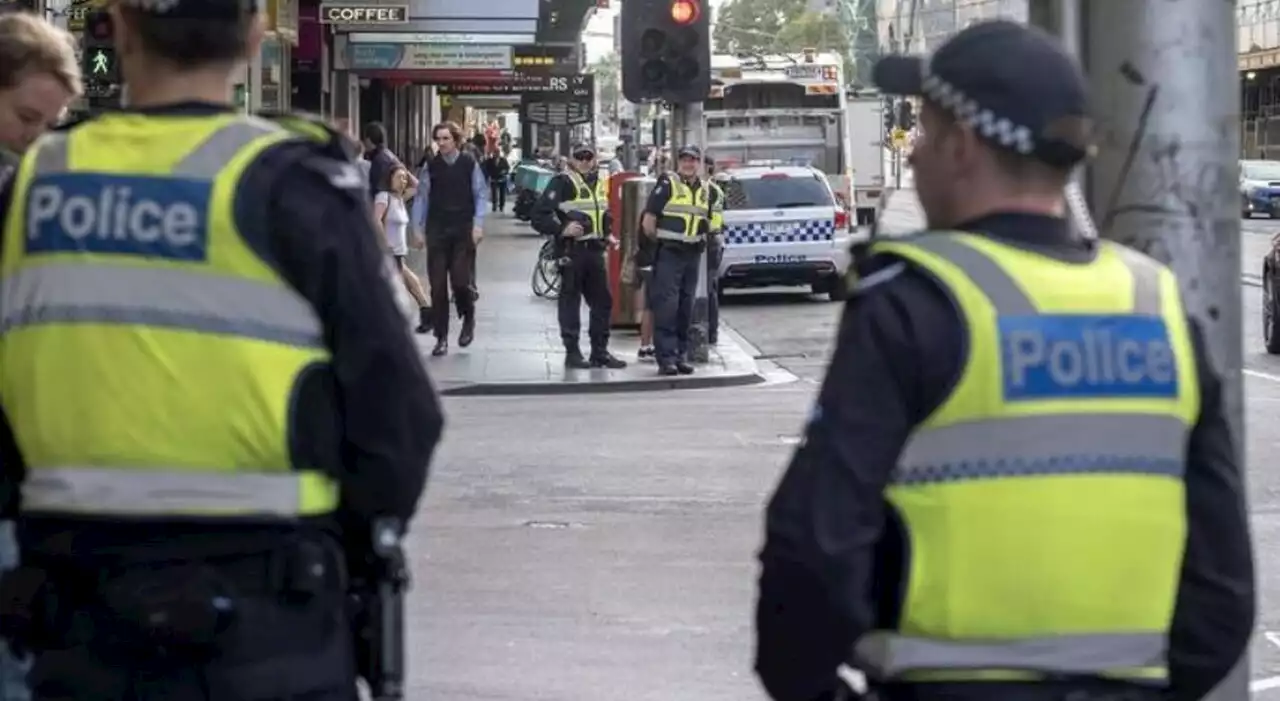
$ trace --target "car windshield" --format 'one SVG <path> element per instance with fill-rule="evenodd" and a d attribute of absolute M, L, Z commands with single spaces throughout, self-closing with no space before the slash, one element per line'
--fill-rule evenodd
<path fill-rule="evenodd" d="M 731 178 L 722 183 L 728 210 L 757 209 L 783 209 L 822 206 L 833 206 L 832 194 L 824 180 L 816 176 L 789 177 L 785 176 L 766 176 L 739 179 Z"/>
<path fill-rule="evenodd" d="M 1251 162 L 1242 164 L 1242 170 L 1245 180 L 1264 181 L 1280 181 L 1280 162 L 1272 161 L 1264 162 Z"/>

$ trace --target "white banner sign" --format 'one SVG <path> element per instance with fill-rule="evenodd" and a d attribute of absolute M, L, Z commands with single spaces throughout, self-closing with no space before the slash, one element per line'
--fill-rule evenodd
<path fill-rule="evenodd" d="M 345 68 L 351 70 L 509 70 L 512 66 L 512 48 L 507 46 L 458 45 L 390 44 L 348 44 L 346 54 L 347 64 Z"/>

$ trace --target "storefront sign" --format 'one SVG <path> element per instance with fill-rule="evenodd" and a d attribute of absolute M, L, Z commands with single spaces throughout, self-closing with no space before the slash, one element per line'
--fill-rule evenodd
<path fill-rule="evenodd" d="M 72 0 L 66 11 L 67 23 L 67 30 L 74 32 L 79 32 L 84 30 L 86 17 L 92 11 L 106 4 L 99 0 Z"/>
<path fill-rule="evenodd" d="M 512 66 L 511 46 L 456 45 L 445 45 L 349 44 L 346 51 L 347 69 L 352 70 L 510 70 Z"/>
<path fill-rule="evenodd" d="M 320 19 L 323 24 L 378 25 L 403 24 L 409 22 L 409 5 L 359 5 L 337 4 L 323 4 L 320 9 Z"/>

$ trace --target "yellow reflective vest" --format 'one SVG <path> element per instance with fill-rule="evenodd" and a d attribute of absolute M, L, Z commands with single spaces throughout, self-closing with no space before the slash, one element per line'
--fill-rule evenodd
<path fill-rule="evenodd" d="M 557 208 L 572 219 L 589 225 L 582 236 L 577 237 L 577 241 L 598 240 L 603 238 L 609 233 L 605 231 L 605 216 L 608 212 L 610 193 L 610 181 L 608 176 L 603 173 L 598 174 L 594 190 L 577 171 L 570 169 L 566 173 L 574 187 L 575 195 L 572 200 L 561 201 Z"/>
<path fill-rule="evenodd" d="M 24 513 L 76 516 L 287 520 L 330 513 L 338 506 L 338 485 L 326 475 L 295 464 L 290 449 L 290 418 L 296 383 L 307 369 L 329 361 L 317 313 L 242 239 L 233 210 L 243 172 L 268 147 L 298 136 L 273 122 L 232 114 L 203 118 L 122 114 L 103 117 L 43 138 L 24 158 L 14 181 L 13 204 L 5 221 L 0 281 L 0 397 L 29 470 L 21 495 Z"/>
<path fill-rule="evenodd" d="M 671 193 L 657 224 L 656 237 L 660 240 L 690 243 L 701 242 L 706 235 L 700 224 L 707 221 L 711 231 L 718 231 L 723 225 L 723 197 L 712 197 L 712 188 L 717 187 L 704 179 L 696 190 L 687 184 L 678 175 L 670 174 L 669 179 Z M 719 207 L 719 211 L 712 211 L 715 206 Z"/>
<path fill-rule="evenodd" d="M 871 253 L 899 256 L 934 276 L 955 302 L 967 327 L 967 353 L 961 377 L 946 401 L 911 434 L 885 495 L 906 525 L 910 555 L 903 608 L 897 628 L 868 634 L 856 645 L 859 662 L 880 678 L 909 681 L 1039 678 L 1051 674 L 1090 675 L 1161 684 L 1167 679 L 1166 652 L 1186 535 L 1183 473 L 1188 436 L 1199 415 L 1200 396 L 1193 349 L 1176 280 L 1168 268 L 1130 249 L 1103 242 L 1091 264 L 1065 263 L 970 233 L 927 233 L 911 239 L 873 244 Z"/>

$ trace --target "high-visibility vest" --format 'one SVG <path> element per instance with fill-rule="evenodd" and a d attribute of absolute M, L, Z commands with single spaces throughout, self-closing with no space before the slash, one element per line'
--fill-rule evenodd
<path fill-rule="evenodd" d="M 709 195 L 709 214 L 708 218 L 710 231 L 715 232 L 722 231 L 724 223 L 723 218 L 725 207 L 725 194 L 722 188 L 716 182 L 708 182 L 711 192 Z"/>
<path fill-rule="evenodd" d="M 606 236 L 604 218 L 608 210 L 610 193 L 608 175 L 598 174 L 594 190 L 578 172 L 571 169 L 566 171 L 575 191 L 573 200 L 561 201 L 558 206 L 559 210 L 565 213 L 581 223 L 581 217 L 573 217 L 574 213 L 585 216 L 589 225 L 582 236 L 576 237 L 578 241 L 602 239 Z"/>
<path fill-rule="evenodd" d="M 968 330 L 963 373 L 946 401 L 911 434 L 885 495 L 902 519 L 911 546 L 902 613 L 896 629 L 872 632 L 857 643 L 859 662 L 876 676 L 893 680 L 1037 679 L 1049 675 L 1090 675 L 1161 684 L 1167 680 L 1166 652 L 1187 530 L 1183 478 L 1187 440 L 1199 414 L 1200 394 L 1193 347 L 1175 276 L 1164 266 L 1130 249 L 1103 242 L 1091 264 L 1068 263 L 968 233 L 926 233 L 912 239 L 872 244 L 871 253 L 898 256 L 932 274 L 955 302 Z"/>
<path fill-rule="evenodd" d="M 696 190 L 688 185 L 676 175 L 668 175 L 671 193 L 657 224 L 656 235 L 658 239 L 678 242 L 695 243 L 703 240 L 704 234 L 699 224 L 705 221 L 710 221 L 712 214 L 711 184 L 707 181 L 702 181 Z"/>
<path fill-rule="evenodd" d="M 24 513 L 72 516 L 288 520 L 331 513 L 338 505 L 338 486 L 332 478 L 297 461 L 290 448 L 292 407 L 300 378 L 330 361 L 316 311 L 240 236 L 234 210 L 244 170 L 268 147 L 299 136 L 270 121 L 230 114 L 200 118 L 120 114 L 103 117 L 43 138 L 25 157 L 14 180 L 13 204 L 5 221 L 0 280 L 0 397 L 29 471 L 21 492 Z"/>

